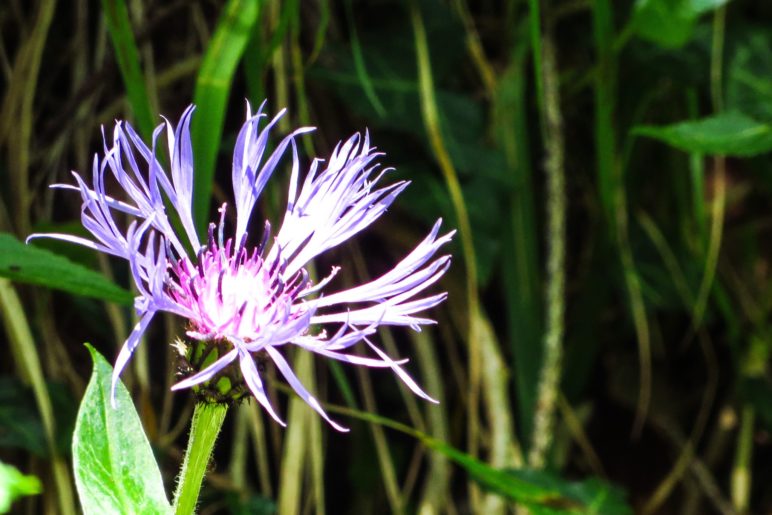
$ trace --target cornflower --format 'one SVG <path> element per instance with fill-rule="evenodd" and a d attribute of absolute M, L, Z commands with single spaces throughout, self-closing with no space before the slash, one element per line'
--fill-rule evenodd
<path fill-rule="evenodd" d="M 416 395 L 434 402 L 401 367 L 407 360 L 394 360 L 368 338 L 381 326 L 408 326 L 415 330 L 435 321 L 416 315 L 444 301 L 446 293 L 424 295 L 424 291 L 436 282 L 450 266 L 450 255 L 435 257 L 438 249 L 450 240 L 455 231 L 439 236 L 440 219 L 426 237 L 390 271 L 359 286 L 330 293 L 325 291 L 340 267 L 315 284 L 306 269 L 314 258 L 353 237 L 378 219 L 410 182 L 406 181 L 375 187 L 390 169 L 380 170 L 377 159 L 383 155 L 371 147 L 368 134 L 355 134 L 337 145 L 328 160 L 313 159 L 301 185 L 296 136 L 312 131 L 308 126 L 291 132 L 267 155 L 269 133 L 286 111 L 282 110 L 261 129 L 265 101 L 254 116 L 248 103 L 246 120 L 238 135 L 233 155 L 232 174 L 236 222 L 234 234 L 225 240 L 226 204 L 219 209 L 219 223 L 209 225 L 207 241 L 200 242 L 193 219 L 193 156 L 189 128 L 194 106 L 187 107 L 175 129 L 167 119 L 154 130 L 150 149 L 128 122 L 116 121 L 111 147 L 102 129 L 104 157 L 94 156 L 91 187 L 74 171 L 76 185 L 54 184 L 55 188 L 78 191 L 82 197 L 81 221 L 94 239 L 59 233 L 36 233 L 28 238 L 46 237 L 67 241 L 127 260 L 138 294 L 134 301 L 139 320 L 118 353 L 113 372 L 113 392 L 121 374 L 154 316 L 162 311 L 188 319 L 186 335 L 200 359 L 193 360 L 188 344 L 178 343 L 181 353 L 202 368 L 186 367 L 192 374 L 175 384 L 172 389 L 199 388 L 219 379 L 236 362 L 247 389 L 278 423 L 285 425 L 269 401 L 258 364 L 269 358 L 296 393 L 336 429 L 347 431 L 331 419 L 294 373 L 281 349 L 291 345 L 327 358 L 361 366 L 390 368 Z M 279 231 L 271 238 L 271 224 L 266 221 L 258 243 L 250 244 L 247 231 L 257 199 L 290 146 L 292 163 L 287 205 Z M 171 178 L 156 158 L 157 139 L 165 129 L 171 165 Z M 106 193 L 105 180 L 111 175 L 126 195 L 123 201 Z M 375 356 L 368 357 L 350 353 L 351 347 L 363 341 Z M 132 221 L 122 231 L 117 214 Z M 177 223 L 172 223 L 167 209 L 171 208 Z"/>

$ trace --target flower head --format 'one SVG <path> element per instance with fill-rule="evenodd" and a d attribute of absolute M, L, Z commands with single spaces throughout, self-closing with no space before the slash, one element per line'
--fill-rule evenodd
<path fill-rule="evenodd" d="M 194 107 L 185 110 L 175 130 L 168 121 L 156 128 L 149 149 L 127 122 L 116 122 L 110 147 L 103 131 L 104 157 L 94 159 L 91 185 L 73 171 L 77 185 L 54 185 L 63 189 L 79 191 L 83 201 L 81 220 L 94 239 L 62 234 L 35 234 L 30 237 L 49 237 L 76 243 L 127 260 L 139 293 L 134 302 L 139 320 L 119 353 L 114 369 L 113 388 L 155 313 L 170 312 L 187 319 L 189 341 L 226 343 L 215 359 L 176 384 L 173 389 L 196 387 L 214 379 L 236 361 L 246 386 L 271 416 L 283 425 L 267 397 L 255 358 L 270 359 L 297 394 L 337 429 L 345 430 L 331 419 L 295 375 L 280 348 L 293 345 L 325 357 L 357 365 L 390 368 L 415 394 L 432 401 L 400 366 L 407 360 L 395 361 L 368 339 L 380 325 L 408 326 L 416 330 L 433 320 L 416 315 L 444 301 L 446 293 L 428 294 L 424 292 L 444 274 L 450 263 L 450 256 L 434 257 L 438 249 L 452 238 L 453 232 L 439 236 L 440 219 L 422 242 L 390 271 L 370 282 L 348 289 L 330 292 L 327 286 L 339 267 L 314 284 L 306 268 L 315 257 L 356 235 L 380 217 L 408 183 L 403 181 L 380 187 L 375 186 L 388 170 L 380 170 L 376 160 L 382 155 L 370 146 L 369 136 L 356 134 L 337 145 L 327 162 L 314 158 L 302 182 L 295 137 L 313 129 L 303 127 L 286 136 L 268 156 L 268 135 L 285 111 L 283 110 L 261 129 L 264 104 L 254 116 L 247 105 L 247 119 L 237 137 L 232 172 L 236 225 L 233 235 L 225 239 L 225 204 L 220 209 L 218 224 L 210 223 L 207 240 L 202 244 L 196 232 L 192 213 L 193 161 L 189 126 Z M 287 208 L 278 231 L 273 236 L 269 222 L 265 222 L 261 238 L 252 243 L 247 233 L 253 208 L 266 183 L 291 147 L 292 164 Z M 168 175 L 156 157 L 156 142 L 165 128 L 171 167 Z M 124 200 L 106 195 L 105 181 L 110 175 L 125 192 Z M 350 353 L 351 347 L 363 341 L 373 352 L 371 358 Z M 167 205 L 173 209 L 182 231 L 178 234 L 168 214 Z M 116 214 L 131 220 L 127 229 L 121 230 Z"/>

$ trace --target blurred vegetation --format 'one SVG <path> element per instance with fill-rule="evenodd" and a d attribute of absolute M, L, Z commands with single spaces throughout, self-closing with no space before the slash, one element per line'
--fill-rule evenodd
<path fill-rule="evenodd" d="M 391 354 L 412 358 L 410 370 L 441 405 L 419 402 L 388 373 L 336 367 L 298 353 L 293 364 L 334 411 L 350 413 L 351 434 L 338 434 L 271 382 L 290 426 L 285 430 L 265 418 L 255 403 L 241 405 L 227 419 L 200 505 L 200 513 L 506 513 L 520 505 L 538 513 L 715 513 L 772 512 L 772 376 L 770 370 L 772 291 L 772 209 L 772 4 L 751 0 L 479 0 L 277 1 L 5 0 L 0 6 L 0 233 L 0 347 L 0 460 L 41 479 L 44 493 L 16 502 L 20 513 L 76 513 L 69 461 L 73 421 L 91 369 L 86 340 L 111 360 L 132 324 L 127 267 L 78 247 L 46 241 L 27 248 L 18 243 L 34 230 L 79 233 L 79 195 L 48 189 L 52 182 L 71 182 L 70 169 L 86 173 L 115 119 L 129 118 L 147 139 L 163 114 L 174 121 L 188 104 L 195 101 L 196 218 L 203 228 L 213 207 L 230 200 L 230 153 L 248 101 L 257 106 L 267 97 L 271 113 L 290 108 L 276 136 L 304 124 L 319 128 L 302 140 L 303 159 L 327 155 L 339 139 L 366 128 L 396 177 L 413 181 L 389 214 L 355 243 L 346 244 L 316 263 L 322 269 L 341 263 L 340 286 L 383 272 L 423 236 L 438 215 L 460 231 L 452 247 L 455 263 L 442 285 L 450 300 L 431 314 L 440 324 L 420 332 L 382 331 L 379 337 Z M 125 379 L 171 492 L 193 406 L 189 394 L 169 392 L 176 367 L 169 344 L 183 328 L 171 317 L 153 326 Z M 274 221 L 282 207 L 289 170 L 274 177 L 261 202 L 263 215 Z"/>

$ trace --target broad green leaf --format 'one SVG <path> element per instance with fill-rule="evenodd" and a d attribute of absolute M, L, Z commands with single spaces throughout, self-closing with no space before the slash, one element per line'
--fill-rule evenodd
<path fill-rule="evenodd" d="M 230 0 L 225 7 L 204 55 L 195 88 L 194 99 L 197 109 L 191 124 L 191 136 L 194 153 L 195 170 L 194 179 L 194 219 L 201 230 L 207 228 L 216 160 L 222 136 L 225 113 L 234 73 L 249 40 L 252 29 L 258 18 L 259 0 Z"/>
<path fill-rule="evenodd" d="M 743 157 L 758 155 L 772 150 L 772 126 L 755 120 L 737 111 L 729 111 L 711 117 L 663 126 L 639 126 L 634 129 L 634 133 L 657 139 L 686 152 Z"/>
<path fill-rule="evenodd" d="M 39 285 L 80 295 L 102 299 L 125 305 L 132 305 L 133 297 L 130 292 L 116 285 L 103 275 L 46 250 L 22 243 L 10 234 L 0 232 L 0 276 L 19 282 Z"/>
<path fill-rule="evenodd" d="M 37 477 L 23 474 L 14 467 L 0 462 L 0 513 L 6 513 L 10 511 L 11 503 L 19 497 L 39 494 L 42 490 L 42 485 Z"/>
<path fill-rule="evenodd" d="M 632 25 L 638 35 L 659 45 L 666 48 L 676 48 L 685 44 L 690 38 L 698 18 L 705 13 L 726 4 L 730 0 L 638 0 L 635 5 L 632 17 Z"/>
<path fill-rule="evenodd" d="M 121 72 L 129 101 L 140 132 L 146 140 L 150 139 L 154 126 L 151 106 L 146 85 L 139 61 L 139 55 L 131 24 L 127 7 L 123 0 L 101 0 L 107 26 L 115 53 L 115 57 Z"/>
<path fill-rule="evenodd" d="M 115 408 L 111 404 L 111 386 L 112 368 L 100 353 L 87 344 L 94 363 L 93 372 L 79 410 L 73 441 L 73 456 L 76 485 L 85 514 L 125 513 L 162 514 L 172 512 L 165 494 L 161 475 L 128 391 L 119 381 L 115 394 Z"/>

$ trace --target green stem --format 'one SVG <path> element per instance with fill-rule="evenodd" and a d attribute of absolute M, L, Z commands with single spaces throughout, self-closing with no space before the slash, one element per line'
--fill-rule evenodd
<path fill-rule="evenodd" d="M 227 404 L 197 403 L 195 406 L 188 443 L 178 481 L 178 487 L 175 493 L 174 506 L 175 515 L 185 515 L 194 513 L 203 480 L 212 452 L 215 442 L 220 431 L 228 409 Z"/>

